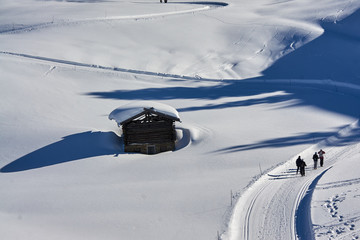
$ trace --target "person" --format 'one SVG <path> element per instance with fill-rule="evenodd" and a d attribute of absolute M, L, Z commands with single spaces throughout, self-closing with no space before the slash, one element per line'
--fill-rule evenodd
<path fill-rule="evenodd" d="M 297 175 L 300 169 L 301 162 L 302 160 L 300 156 L 298 156 L 297 160 L 296 158 L 296 163 L 297 169 L 296 173 Z"/>
<path fill-rule="evenodd" d="M 324 158 L 325 150 L 324 152 L 321 148 L 319 152 L 318 151 L 320 162 L 320 167 L 322 167 L 324 162 Z"/>
<path fill-rule="evenodd" d="M 301 176 L 305 176 L 305 167 L 307 166 L 304 160 L 302 159 L 301 158 L 300 167 L 300 172 Z"/>
<path fill-rule="evenodd" d="M 319 158 L 316 152 L 315 152 L 313 156 L 314 165 L 314 169 L 317 169 L 317 163 Z"/>

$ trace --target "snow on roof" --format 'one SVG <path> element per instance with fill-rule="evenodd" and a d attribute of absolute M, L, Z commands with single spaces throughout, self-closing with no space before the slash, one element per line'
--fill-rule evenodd
<path fill-rule="evenodd" d="M 109 114 L 109 118 L 110 120 L 114 120 L 120 125 L 125 121 L 143 112 L 144 108 L 153 109 L 155 111 L 166 115 L 177 119 L 180 119 L 179 114 L 176 109 L 168 105 L 162 103 L 150 101 L 140 101 L 138 102 L 130 103 L 122 106 L 114 110 Z"/>

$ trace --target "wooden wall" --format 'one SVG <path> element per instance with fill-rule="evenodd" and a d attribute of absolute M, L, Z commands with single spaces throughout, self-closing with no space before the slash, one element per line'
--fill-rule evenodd
<path fill-rule="evenodd" d="M 175 148 L 176 132 L 175 130 L 174 121 L 166 119 L 161 119 L 163 120 L 153 122 L 133 121 L 123 125 L 123 130 L 125 149 L 126 152 L 136 152 L 149 153 L 149 150 L 152 154 L 154 148 L 155 153 L 172 150 L 176 149 Z"/>

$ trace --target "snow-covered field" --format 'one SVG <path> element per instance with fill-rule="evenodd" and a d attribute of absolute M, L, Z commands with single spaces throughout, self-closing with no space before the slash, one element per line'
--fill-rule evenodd
<path fill-rule="evenodd" d="M 360 114 L 360 2 L 353 0 L 296 0 L 290 1 L 268 0 L 246 0 L 170 2 L 164 5 L 156 1 L 124 1 L 79 0 L 75 1 L 1 0 L 0 8 L 0 239 L 133 239 L 197 239 L 360 239 L 360 175 L 360 127 L 357 121 Z M 176 151 L 150 155 L 124 153 L 119 130 L 115 122 L 108 119 L 110 112 L 120 106 L 139 101 L 154 101 L 175 107 L 180 114 L 181 123 L 176 123 L 179 138 Z M 324 168 L 312 169 L 312 154 L 322 148 L 326 151 Z M 295 159 L 300 154 L 308 164 L 305 177 L 296 176 Z"/>

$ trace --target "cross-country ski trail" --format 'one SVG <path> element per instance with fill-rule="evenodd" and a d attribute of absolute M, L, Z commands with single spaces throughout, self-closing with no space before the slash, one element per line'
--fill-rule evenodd
<path fill-rule="evenodd" d="M 239 198 L 233 210 L 227 231 L 222 236 L 222 240 L 251 240 L 256 239 L 263 240 L 267 239 L 288 240 L 293 240 L 297 239 L 308 240 L 315 239 L 311 217 L 311 197 L 318 181 L 336 162 L 344 158 L 355 149 L 359 149 L 359 123 L 357 121 L 343 129 L 335 136 L 330 137 L 296 155 L 289 161 L 264 174 L 247 189 Z M 326 149 L 325 161 L 324 166 L 313 170 L 313 163 L 312 156 L 315 152 L 320 150 L 320 148 Z M 303 177 L 297 172 L 295 160 L 299 155 L 304 159 L 307 165 L 306 170 L 306 175 Z"/>

